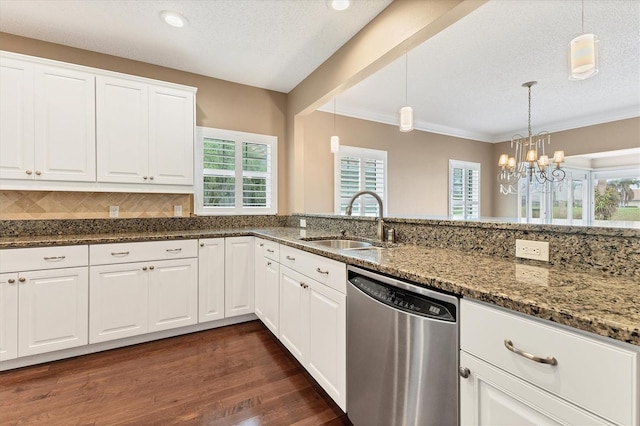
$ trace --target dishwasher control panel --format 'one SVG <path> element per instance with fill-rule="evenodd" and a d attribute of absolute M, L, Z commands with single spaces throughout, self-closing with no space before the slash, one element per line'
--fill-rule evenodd
<path fill-rule="evenodd" d="M 363 276 L 353 276 L 349 280 L 354 286 L 366 294 L 380 302 L 397 309 L 414 314 L 450 322 L 455 322 L 455 307 L 446 302 L 436 301 L 422 295 L 400 289 L 390 285 L 384 284 Z"/>

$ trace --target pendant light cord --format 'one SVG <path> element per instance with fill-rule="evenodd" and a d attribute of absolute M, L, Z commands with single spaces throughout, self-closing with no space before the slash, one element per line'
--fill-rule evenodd
<path fill-rule="evenodd" d="M 528 89 L 528 134 L 530 138 L 532 134 L 531 127 L 531 86 L 529 86 Z"/>
<path fill-rule="evenodd" d="M 581 29 L 583 35 L 584 33 L 584 0 L 582 0 L 581 5 Z"/>
<path fill-rule="evenodd" d="M 335 135 L 336 127 L 336 98 L 334 98 L 334 118 L 333 122 L 334 132 Z"/>
<path fill-rule="evenodd" d="M 408 105 L 408 53 L 405 53 L 405 106 Z"/>

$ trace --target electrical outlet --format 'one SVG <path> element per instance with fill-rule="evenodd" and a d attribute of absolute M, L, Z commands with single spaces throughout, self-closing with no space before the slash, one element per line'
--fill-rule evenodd
<path fill-rule="evenodd" d="M 306 226 L 306 219 L 300 219 L 300 226 L 301 228 L 305 228 Z"/>
<path fill-rule="evenodd" d="M 300 229 L 300 238 L 306 238 L 306 229 Z"/>
<path fill-rule="evenodd" d="M 175 205 L 174 208 L 174 217 L 182 217 L 183 213 L 182 210 L 182 206 L 180 205 Z"/>
<path fill-rule="evenodd" d="M 118 218 L 119 216 L 119 206 L 110 206 L 109 211 L 109 217 L 112 218 Z"/>
<path fill-rule="evenodd" d="M 549 242 L 544 242 L 536 241 L 522 240 L 516 239 L 516 257 L 530 259 L 538 260 L 548 262 L 549 260 Z"/>

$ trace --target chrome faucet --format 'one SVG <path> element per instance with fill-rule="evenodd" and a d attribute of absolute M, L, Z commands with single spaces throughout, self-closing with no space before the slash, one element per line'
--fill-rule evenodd
<path fill-rule="evenodd" d="M 355 199 L 362 195 L 371 195 L 377 200 L 378 204 L 379 213 L 378 224 L 378 229 L 377 231 L 379 240 L 383 242 L 385 241 L 384 232 L 383 207 L 383 202 L 379 195 L 372 191 L 367 190 L 363 190 L 358 192 L 352 196 L 346 208 L 346 216 L 352 216 L 352 207 Z"/>

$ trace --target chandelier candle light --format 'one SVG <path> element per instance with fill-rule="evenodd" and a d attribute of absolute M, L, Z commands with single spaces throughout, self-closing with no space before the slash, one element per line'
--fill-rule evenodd
<path fill-rule="evenodd" d="M 511 148 L 515 150 L 515 155 L 501 154 L 498 163 L 500 170 L 497 179 L 500 184 L 500 193 L 505 194 L 517 194 L 517 184 L 520 178 L 527 176 L 531 183 L 535 175 L 537 183 L 543 184 L 547 182 L 559 182 L 564 180 L 566 173 L 560 166 L 564 161 L 564 151 L 555 151 L 551 161 L 545 152 L 544 146 L 550 144 L 550 134 L 545 131 L 533 135 L 531 129 L 531 87 L 538 83 L 534 81 L 524 83 L 522 87 L 528 87 L 528 137 L 517 134 L 511 138 Z M 556 166 L 550 166 L 551 162 Z"/>

